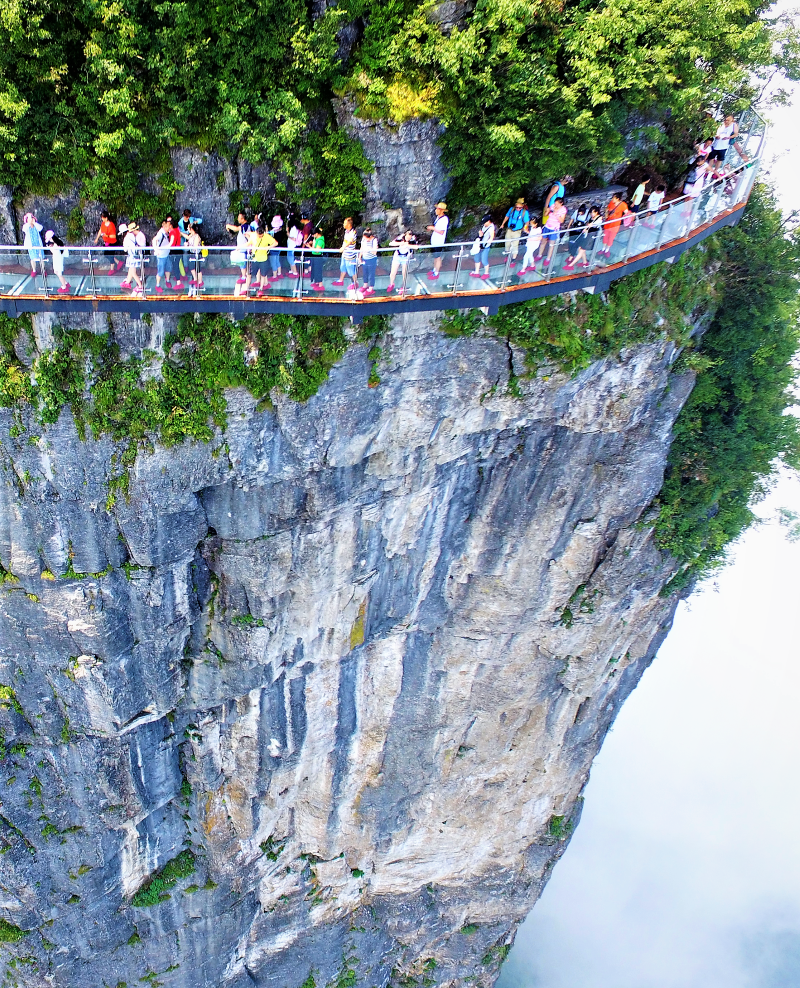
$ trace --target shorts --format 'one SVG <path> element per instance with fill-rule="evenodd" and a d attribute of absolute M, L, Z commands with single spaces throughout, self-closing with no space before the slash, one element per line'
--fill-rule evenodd
<path fill-rule="evenodd" d="M 430 252 L 435 255 L 442 254 L 444 249 L 443 245 L 439 245 L 441 246 L 436 246 L 432 247 Z"/>
<path fill-rule="evenodd" d="M 262 261 L 254 261 L 251 266 L 251 274 L 255 277 L 268 277 L 270 273 L 270 267 L 269 260 L 264 260 Z"/>
<path fill-rule="evenodd" d="M 172 260 L 169 255 L 165 257 L 156 257 L 157 269 L 157 276 L 160 277 L 167 275 L 171 275 L 172 271 Z"/>
<path fill-rule="evenodd" d="M 717 160 L 724 161 L 727 153 L 727 149 L 712 149 L 709 154 L 707 160 Z"/>
<path fill-rule="evenodd" d="M 553 230 L 545 227 L 543 230 L 542 237 L 543 241 L 553 241 L 557 243 L 560 236 L 560 229 Z"/>

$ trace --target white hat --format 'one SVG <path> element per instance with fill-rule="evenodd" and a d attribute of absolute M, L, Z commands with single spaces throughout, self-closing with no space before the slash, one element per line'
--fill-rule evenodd
<path fill-rule="evenodd" d="M 54 232 L 53 230 L 49 230 L 45 232 L 44 240 L 46 241 L 50 239 L 54 236 Z"/>
<path fill-rule="evenodd" d="M 128 231 L 128 226 L 124 223 L 123 223 L 119 225 L 118 229 L 118 233 L 124 233 Z"/>
<path fill-rule="evenodd" d="M 282 217 L 277 213 L 272 219 L 271 224 L 271 228 L 276 230 L 281 229 L 283 225 L 283 221 Z"/>

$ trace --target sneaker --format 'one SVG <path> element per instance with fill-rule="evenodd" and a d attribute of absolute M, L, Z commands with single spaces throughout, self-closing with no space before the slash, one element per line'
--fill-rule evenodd
<path fill-rule="evenodd" d="M 245 284 L 247 279 L 243 278 L 239 278 L 236 282 L 237 285 L 241 285 Z"/>
<path fill-rule="evenodd" d="M 124 289 L 128 289 L 131 288 L 131 283 L 126 280 L 120 283 L 120 288 Z"/>
<path fill-rule="evenodd" d="M 264 291 L 259 289 L 256 294 L 256 298 L 260 298 L 264 296 Z"/>
<path fill-rule="evenodd" d="M 429 280 L 436 280 L 439 278 L 439 274 L 435 273 L 436 272 L 430 271 L 427 276 Z"/>
<path fill-rule="evenodd" d="M 590 263 L 588 261 L 586 262 L 581 262 L 576 266 L 580 268 L 586 269 L 590 267 Z"/>
<path fill-rule="evenodd" d="M 372 286 L 368 286 L 363 289 L 363 294 L 366 295 L 371 295 L 375 294 L 375 290 Z"/>
<path fill-rule="evenodd" d="M 525 274 L 528 270 L 528 268 L 527 267 L 523 267 L 517 272 L 517 276 L 521 276 Z"/>
<path fill-rule="evenodd" d="M 179 281 L 172 286 L 176 291 L 182 291 L 184 286 L 183 287 L 183 282 Z"/>
<path fill-rule="evenodd" d="M 387 294 L 391 294 L 395 291 L 395 287 L 394 284 L 389 284 L 386 289 Z"/>
<path fill-rule="evenodd" d="M 116 271 L 121 271 L 124 266 L 124 260 L 120 260 L 116 263 L 115 267 Z"/>
<path fill-rule="evenodd" d="M 298 273 L 289 272 L 286 274 L 286 278 L 287 277 L 295 279 L 299 277 Z"/>
<path fill-rule="evenodd" d="M 472 271 L 474 272 L 470 272 L 470 276 L 475 277 L 481 277 L 480 273 L 477 271 Z"/>
<path fill-rule="evenodd" d="M 312 283 L 311 288 L 312 290 L 317 291 L 323 291 L 324 289 L 324 284 L 320 282 L 318 283 Z"/>
<path fill-rule="evenodd" d="M 568 263 L 564 263 L 562 270 L 565 271 L 570 271 L 574 270 L 575 265 L 573 261 L 573 263 L 566 262 Z"/>
<path fill-rule="evenodd" d="M 164 289 L 160 286 L 156 286 L 155 291 L 160 294 L 163 294 Z"/>
<path fill-rule="evenodd" d="M 512 260 L 510 263 L 510 267 L 514 268 L 517 264 L 517 262 L 516 260 Z"/>
<path fill-rule="evenodd" d="M 484 274 L 478 276 L 483 280 L 489 280 L 490 276 L 489 272 Z"/>
<path fill-rule="evenodd" d="M 60 294 L 68 294 L 70 291 L 70 287 L 68 286 L 58 287 L 57 292 Z"/>
<path fill-rule="evenodd" d="M 338 286 L 343 286 L 344 284 L 344 280 L 343 278 L 339 280 L 334 280 L 331 285 Z"/>
<path fill-rule="evenodd" d="M 143 292 L 141 288 L 136 287 L 132 289 L 131 296 L 131 297 L 135 296 L 139 297 L 143 296 Z"/>

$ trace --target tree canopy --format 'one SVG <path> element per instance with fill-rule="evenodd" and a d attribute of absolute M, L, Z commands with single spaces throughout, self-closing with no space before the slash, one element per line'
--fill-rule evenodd
<path fill-rule="evenodd" d="M 796 33 L 788 24 L 767 18 L 767 4 L 750 0 L 479 0 L 457 26 L 440 25 L 439 5 L 429 0 L 340 0 L 336 5 L 310 0 L 232 0 L 202 4 L 175 0 L 0 0 L 0 180 L 19 193 L 55 191 L 78 179 L 85 196 L 134 211 L 155 205 L 143 190 L 142 175 L 160 177 L 166 202 L 174 195 L 168 153 L 175 145 L 190 145 L 270 166 L 292 194 L 315 197 L 345 212 L 357 205 L 366 162 L 357 145 L 337 130 L 330 103 L 333 94 L 351 94 L 360 114 L 400 121 L 411 116 L 436 115 L 447 125 L 441 144 L 461 202 L 499 201 L 511 187 L 523 187 L 568 170 L 599 168 L 620 160 L 639 129 L 653 142 L 668 139 L 656 124 L 668 119 L 696 124 L 702 107 L 727 92 L 747 100 L 756 92 L 752 80 L 780 68 L 794 77 L 800 66 Z"/>

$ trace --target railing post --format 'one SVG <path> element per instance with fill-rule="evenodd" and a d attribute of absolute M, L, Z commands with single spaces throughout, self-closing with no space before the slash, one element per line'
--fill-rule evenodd
<path fill-rule="evenodd" d="M 39 262 L 41 269 L 42 274 L 45 297 L 49 298 L 48 280 L 47 276 L 46 263 L 44 255 L 44 251 L 41 258 Z"/>
<path fill-rule="evenodd" d="M 300 269 L 298 282 L 296 290 L 297 297 L 302 301 L 303 295 L 303 288 L 305 264 L 304 247 L 301 247 L 300 252 Z"/>
<path fill-rule="evenodd" d="M 90 248 L 88 256 L 89 268 L 89 273 L 91 288 L 91 293 L 93 298 L 96 298 L 97 294 L 94 270 L 94 261 L 92 248 Z"/>
<path fill-rule="evenodd" d="M 463 254 L 463 245 L 460 245 L 459 250 L 452 291 L 452 294 L 456 294 L 458 289 L 461 269 Z"/>
<path fill-rule="evenodd" d="M 406 262 L 403 266 L 403 279 L 402 286 L 400 294 L 405 295 L 407 282 L 408 272 L 411 261 L 413 254 L 413 250 L 409 249 Z"/>
<path fill-rule="evenodd" d="M 141 251 L 140 262 L 140 274 L 142 286 L 142 298 L 144 301 L 147 297 L 147 290 L 146 286 L 147 278 L 147 247 Z"/>
<path fill-rule="evenodd" d="M 503 276 L 500 289 L 501 291 L 505 289 L 507 282 L 511 259 L 511 252 L 509 248 L 509 251 L 506 255 L 506 259 Z"/>

